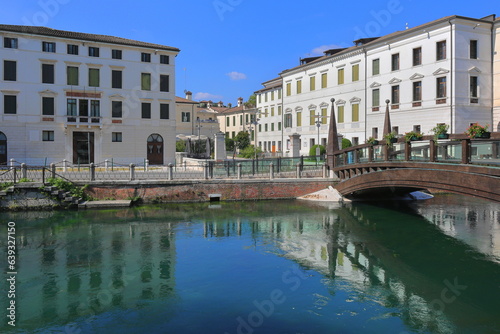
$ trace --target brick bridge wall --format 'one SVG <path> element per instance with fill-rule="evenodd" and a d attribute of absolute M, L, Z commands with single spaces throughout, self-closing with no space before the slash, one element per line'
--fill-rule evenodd
<path fill-rule="evenodd" d="M 146 203 L 187 202 L 199 202 L 210 201 L 210 194 L 220 194 L 220 201 L 237 200 L 291 199 L 324 189 L 331 185 L 334 186 L 336 182 L 331 179 L 281 179 L 277 180 L 217 180 L 195 181 L 158 181 L 154 182 L 148 181 L 113 182 L 92 182 L 85 191 L 96 199 L 128 199 L 140 197 Z"/>

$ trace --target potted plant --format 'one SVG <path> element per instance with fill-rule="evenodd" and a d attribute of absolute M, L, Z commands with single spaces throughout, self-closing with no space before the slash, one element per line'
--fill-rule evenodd
<path fill-rule="evenodd" d="M 376 145 L 380 144 L 379 143 L 379 141 L 373 137 L 369 137 L 366 141 L 367 144 Z"/>
<path fill-rule="evenodd" d="M 389 145 L 390 145 L 397 142 L 397 133 L 395 132 L 391 132 L 389 133 L 384 135 L 384 138 L 388 146 Z"/>
<path fill-rule="evenodd" d="M 466 135 L 470 138 L 490 138 L 490 132 L 486 131 L 488 130 L 488 125 L 482 126 L 478 123 L 473 123 L 475 124 L 470 125 L 465 132 Z"/>
<path fill-rule="evenodd" d="M 406 142 L 420 140 L 423 138 L 423 134 L 419 132 L 413 131 L 409 131 L 411 132 L 406 132 L 404 137 Z"/>
<path fill-rule="evenodd" d="M 430 130 L 434 132 L 434 136 L 435 140 L 440 139 L 448 139 L 449 137 L 448 131 L 449 127 L 450 126 L 444 123 L 440 123 Z"/>

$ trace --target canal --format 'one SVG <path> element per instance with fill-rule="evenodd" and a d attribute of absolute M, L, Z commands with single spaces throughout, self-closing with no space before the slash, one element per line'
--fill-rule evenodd
<path fill-rule="evenodd" d="M 432 199 L 418 202 L 332 204 L 292 201 L 235 202 L 149 206 L 119 210 L 66 212 L 25 212 L 0 214 L 2 233 L 0 257 L 7 260 L 7 222 L 15 222 L 17 247 L 15 297 L 10 298 L 2 282 L 0 307 L 3 311 L 0 332 L 11 333 L 294 333 L 500 333 L 500 204 L 454 195 L 441 195 Z M 11 300 L 15 300 L 15 327 L 8 324 L 7 309 Z M 4 282 L 9 278 L 6 260 L 0 262 Z"/>

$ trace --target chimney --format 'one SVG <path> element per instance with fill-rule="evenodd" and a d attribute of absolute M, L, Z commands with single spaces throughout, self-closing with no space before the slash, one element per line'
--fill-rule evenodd
<path fill-rule="evenodd" d="M 218 102 L 218 107 L 223 107 L 223 102 L 221 101 Z"/>
<path fill-rule="evenodd" d="M 185 98 L 188 100 L 192 100 L 192 93 L 193 92 L 187 91 L 185 93 Z"/>
<path fill-rule="evenodd" d="M 209 100 L 207 104 L 207 107 L 210 108 L 211 107 L 213 102 L 210 100 Z"/>
<path fill-rule="evenodd" d="M 243 103 L 243 98 L 241 97 L 238 98 L 238 102 L 237 106 L 240 107 Z"/>

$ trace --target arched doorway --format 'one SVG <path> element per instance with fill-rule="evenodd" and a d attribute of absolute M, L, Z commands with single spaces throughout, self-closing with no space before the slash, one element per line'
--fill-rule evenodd
<path fill-rule="evenodd" d="M 149 160 L 149 164 L 154 165 L 162 165 L 163 163 L 163 138 L 158 134 L 152 134 L 148 137 L 147 142 L 147 159 Z"/>
<path fill-rule="evenodd" d="M 3 132 L 0 132 L 0 165 L 6 165 L 7 163 L 7 138 Z"/>

